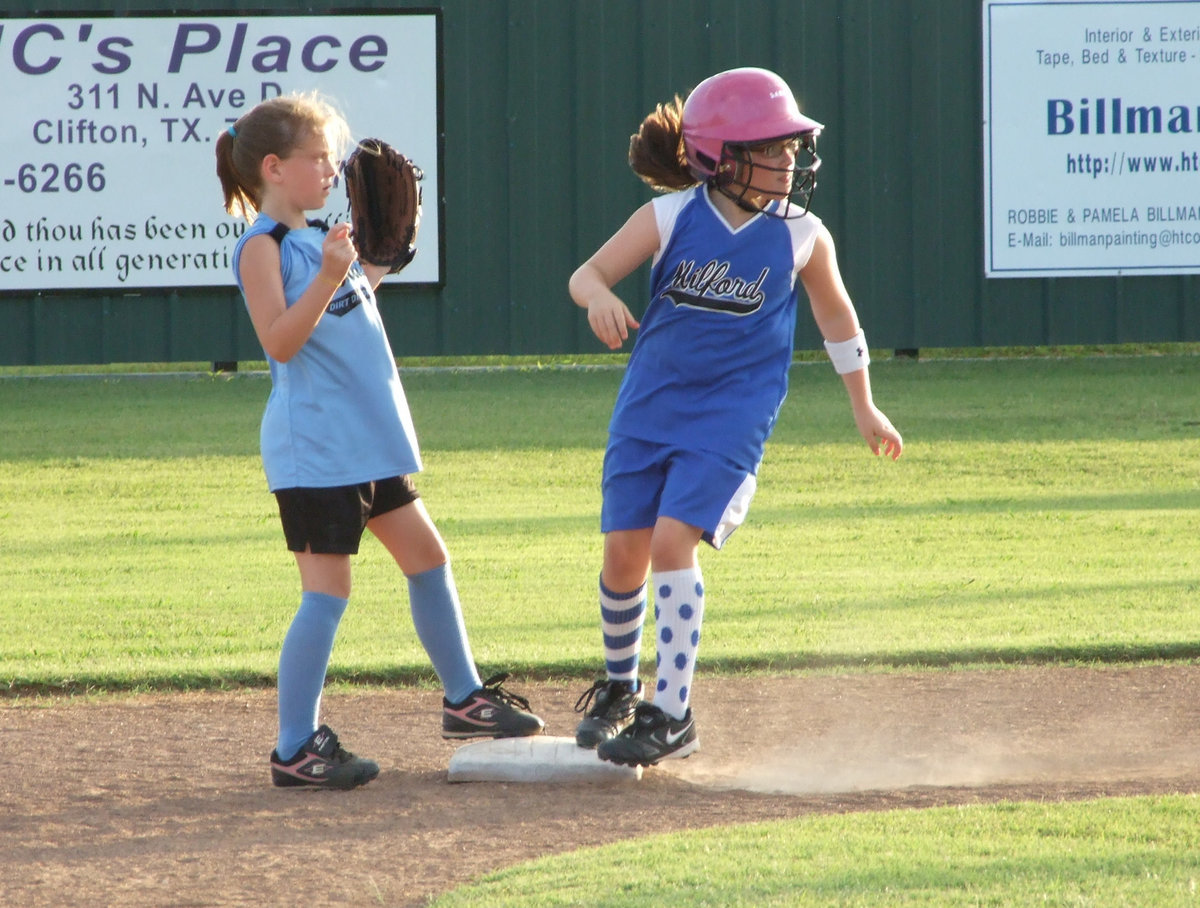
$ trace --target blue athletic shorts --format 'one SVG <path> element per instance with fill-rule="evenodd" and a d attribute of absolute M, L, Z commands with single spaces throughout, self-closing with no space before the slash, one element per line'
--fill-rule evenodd
<path fill-rule="evenodd" d="M 652 528 L 659 517 L 670 517 L 700 529 L 706 542 L 718 550 L 743 521 L 756 488 L 756 476 L 719 455 L 703 451 L 690 450 L 613 434 L 606 450 L 603 467 L 601 532 Z"/>

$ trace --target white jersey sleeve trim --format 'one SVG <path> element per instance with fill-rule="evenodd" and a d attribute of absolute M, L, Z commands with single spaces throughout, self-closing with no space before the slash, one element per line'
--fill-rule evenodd
<path fill-rule="evenodd" d="M 798 274 L 807 264 L 815 246 L 815 242 L 822 223 L 818 217 L 810 212 L 799 218 L 786 220 L 791 234 L 794 254 L 794 274 Z"/>
<path fill-rule="evenodd" d="M 694 197 L 695 189 L 677 191 L 664 195 L 656 196 L 652 201 L 652 205 L 655 216 L 659 234 L 659 246 L 653 257 L 652 264 L 656 265 L 663 252 L 667 247 L 677 219 L 680 212 L 690 200 Z"/>

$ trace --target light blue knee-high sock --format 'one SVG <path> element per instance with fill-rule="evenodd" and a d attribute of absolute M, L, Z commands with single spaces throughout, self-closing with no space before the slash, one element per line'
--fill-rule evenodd
<path fill-rule="evenodd" d="M 424 572 L 407 577 L 412 616 L 415 630 L 443 686 L 446 699 L 453 703 L 459 703 L 482 686 L 472 655 L 462 614 L 460 602 L 450 567 L 447 563 Z"/>
<path fill-rule="evenodd" d="M 290 759 L 316 730 L 322 691 L 336 632 L 349 600 L 318 592 L 304 591 L 300 605 L 285 637 L 280 656 L 278 675 L 279 736 L 276 750 L 282 760 Z"/>

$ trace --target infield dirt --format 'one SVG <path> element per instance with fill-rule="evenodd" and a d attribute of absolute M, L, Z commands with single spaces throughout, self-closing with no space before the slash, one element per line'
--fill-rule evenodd
<path fill-rule="evenodd" d="M 3 702 L 0 727 L 10 768 L 0 777 L 0 902 L 7 906 L 96 905 L 424 905 L 429 897 L 521 860 L 658 832 L 812 814 L 1019 800 L 1050 800 L 1200 791 L 1200 665 L 1141 667 L 1047 667 L 776 678 L 698 678 L 694 704 L 703 750 L 691 759 L 648 769 L 641 781 L 606 784 L 447 783 L 445 770 L 456 745 L 439 737 L 440 694 L 428 690 L 382 689 L 327 693 L 322 714 L 348 748 L 381 763 L 379 779 L 346 793 L 272 789 L 267 762 L 275 727 L 273 690 Z M 546 720 L 552 734 L 573 734 L 575 698 L 587 684 L 510 683 Z"/>

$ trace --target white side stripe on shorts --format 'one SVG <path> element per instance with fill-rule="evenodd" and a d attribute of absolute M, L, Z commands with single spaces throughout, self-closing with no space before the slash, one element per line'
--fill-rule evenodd
<path fill-rule="evenodd" d="M 757 483 L 755 474 L 748 474 L 728 503 L 714 534 L 711 543 L 715 549 L 719 549 L 733 532 L 743 523 L 748 512 L 751 501 L 756 491 Z"/>

